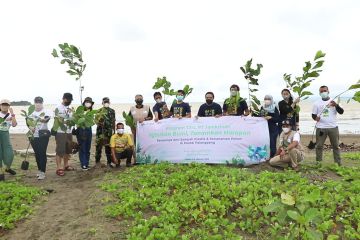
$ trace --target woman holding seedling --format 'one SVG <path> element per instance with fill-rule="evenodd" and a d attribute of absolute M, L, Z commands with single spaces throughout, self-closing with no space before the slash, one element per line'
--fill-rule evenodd
<path fill-rule="evenodd" d="M 10 106 L 10 101 L 5 99 L 0 101 L 0 182 L 5 180 L 3 169 L 3 165 L 5 165 L 5 172 L 9 173 L 12 175 L 16 175 L 15 171 L 10 168 L 12 164 L 14 156 L 13 149 L 10 140 L 9 134 L 9 130 L 11 126 L 13 127 L 17 126 L 17 122 L 13 110 Z"/>
<path fill-rule="evenodd" d="M 272 96 L 267 94 L 264 98 L 264 104 L 261 108 L 260 112 L 260 116 L 265 118 L 267 120 L 268 124 L 270 140 L 270 156 L 271 158 L 275 156 L 276 152 L 276 142 L 278 135 L 278 128 L 279 116 L 279 112 L 274 101 Z"/>
<path fill-rule="evenodd" d="M 281 122 L 285 120 L 290 119 L 291 124 L 292 126 L 292 130 L 298 130 L 299 124 L 299 115 L 296 110 L 296 104 L 300 102 L 300 98 L 293 100 L 293 98 L 289 90 L 284 88 L 281 92 L 281 93 L 283 100 L 279 102 L 278 106 L 279 106 L 280 115 L 279 128 L 278 126 L 279 134 L 283 131 L 282 130 Z"/>
<path fill-rule="evenodd" d="M 87 171 L 89 168 L 90 153 L 92 137 L 92 129 L 91 127 L 87 127 L 83 128 L 79 127 L 81 128 L 77 128 L 76 133 L 77 140 L 80 148 L 79 151 L 79 157 L 82 170 Z M 91 111 L 94 103 L 91 97 L 86 97 L 82 105 L 83 105 L 85 111 Z"/>
<path fill-rule="evenodd" d="M 43 104 L 43 97 L 36 97 L 34 100 L 35 109 L 33 113 L 29 115 L 29 118 L 33 120 L 34 124 L 34 127 L 29 127 L 31 132 L 32 132 L 32 136 L 30 136 L 30 142 L 35 154 L 36 161 L 38 169 L 37 180 L 41 180 L 45 179 L 46 166 L 47 162 L 47 150 L 49 139 L 51 135 L 48 127 L 48 123 L 50 119 L 50 113 L 44 109 Z"/>

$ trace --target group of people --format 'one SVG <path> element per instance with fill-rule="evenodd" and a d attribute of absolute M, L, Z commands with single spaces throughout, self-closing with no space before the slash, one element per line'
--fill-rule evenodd
<path fill-rule="evenodd" d="M 200 106 L 196 117 L 246 116 L 263 117 L 268 123 L 270 142 L 270 156 L 269 161 L 270 165 L 284 167 L 289 166 L 296 169 L 304 158 L 304 149 L 300 142 L 299 123 L 299 115 L 296 109 L 300 99 L 294 99 L 288 89 L 283 89 L 281 93 L 283 100 L 276 104 L 272 95 L 265 95 L 262 106 L 259 112 L 252 112 L 247 105 L 246 100 L 241 97 L 239 85 L 230 85 L 230 96 L 224 102 L 222 107 L 214 101 L 215 96 L 213 92 L 206 92 L 205 97 L 205 103 Z M 79 156 L 81 169 L 85 171 L 89 169 L 90 153 L 92 141 L 92 127 L 74 129 L 67 123 L 72 117 L 73 111 L 70 106 L 73 100 L 72 93 L 64 93 L 60 106 L 56 106 L 55 113 L 63 119 L 65 128 L 60 128 L 55 132 L 50 131 L 48 123 L 53 113 L 44 109 L 42 96 L 34 99 L 35 110 L 29 117 L 36 119 L 36 127 L 30 127 L 32 134 L 30 142 L 34 151 L 39 172 L 36 177 L 40 180 L 45 178 L 47 158 L 46 152 L 50 136 L 54 134 L 56 142 L 56 163 L 57 167 L 56 174 L 63 177 L 66 171 L 74 171 L 73 167 L 69 165 L 69 160 L 73 150 L 73 135 L 75 135 L 79 146 Z M 96 122 L 96 149 L 95 158 L 96 166 L 100 165 L 102 151 L 104 147 L 108 168 L 119 167 L 122 159 L 126 159 L 126 167 L 136 163 L 131 162 L 134 155 L 134 146 L 136 142 L 136 126 L 131 128 L 132 136 L 124 132 L 124 123 L 116 123 L 115 109 L 110 108 L 110 99 L 106 96 L 102 101 L 101 115 Z M 328 135 L 332 145 L 335 163 L 341 164 L 339 144 L 339 132 L 336 121 L 336 114 L 343 114 L 344 110 L 329 97 L 329 90 L 327 86 L 321 86 L 319 92 L 321 99 L 313 105 L 312 117 L 316 123 L 316 158 L 318 162 L 322 161 L 323 145 Z M 176 97 L 169 109 L 160 92 L 155 92 L 153 96 L 156 103 L 151 110 L 150 106 L 143 104 L 143 96 L 139 94 L 135 96 L 135 105 L 131 107 L 129 113 L 136 123 L 152 120 L 156 122 L 168 118 L 192 118 L 191 107 L 185 100 L 185 94 L 184 90 L 178 90 Z M 9 128 L 17 126 L 16 117 L 8 100 L 1 100 L 0 105 L 0 117 L 3 121 L 0 125 L 0 181 L 4 179 L 4 171 L 15 176 L 16 172 L 10 168 L 14 157 L 9 135 Z M 86 97 L 82 104 L 86 111 L 92 111 L 94 103 L 91 97 Z"/>

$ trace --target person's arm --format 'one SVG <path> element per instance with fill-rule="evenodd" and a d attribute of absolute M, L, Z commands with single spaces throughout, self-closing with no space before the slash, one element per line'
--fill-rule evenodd
<path fill-rule="evenodd" d="M 250 113 L 250 111 L 246 102 L 247 101 L 242 101 L 240 104 L 241 107 L 242 105 L 241 109 L 243 109 L 243 112 L 240 113 L 244 115 L 244 116 L 248 116 Z"/>
<path fill-rule="evenodd" d="M 187 104 L 186 109 L 185 113 L 186 111 L 186 116 L 184 117 L 189 118 L 191 118 L 191 108 L 189 104 Z"/>
<path fill-rule="evenodd" d="M 337 112 L 337 113 L 342 114 L 344 113 L 344 109 L 343 108 L 338 105 L 340 104 L 336 104 L 335 107 L 335 108 Z"/>
<path fill-rule="evenodd" d="M 144 119 L 147 121 L 148 120 L 152 120 L 153 119 L 153 115 L 150 109 L 150 106 L 148 110 L 148 116 Z"/>
<path fill-rule="evenodd" d="M 205 115 L 204 111 L 204 107 L 203 106 L 205 105 L 201 105 L 198 111 L 198 112 L 197 116 L 200 117 L 204 117 Z"/>
<path fill-rule="evenodd" d="M 15 116 L 15 115 L 12 108 L 10 106 L 9 111 L 11 115 L 11 119 L 12 127 L 16 127 L 17 126 L 17 122 Z"/>
<path fill-rule="evenodd" d="M 300 134 L 298 133 L 297 132 L 294 136 L 292 141 L 285 150 L 286 154 L 287 153 L 291 150 L 297 147 L 300 141 Z"/>
<path fill-rule="evenodd" d="M 320 116 L 318 116 L 318 111 L 317 106 L 318 105 L 314 104 L 312 112 L 312 118 L 313 120 L 318 122 L 320 120 Z"/>
<path fill-rule="evenodd" d="M 216 106 L 217 106 L 215 110 L 215 117 L 221 117 L 222 115 L 222 110 L 221 106 L 217 104 Z"/>
<path fill-rule="evenodd" d="M 172 116 L 173 118 L 174 114 L 174 107 L 172 103 L 169 113 L 170 112 L 169 116 Z"/>

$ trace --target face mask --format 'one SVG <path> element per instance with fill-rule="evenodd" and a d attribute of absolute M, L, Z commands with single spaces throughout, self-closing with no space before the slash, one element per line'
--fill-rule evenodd
<path fill-rule="evenodd" d="M 124 129 L 117 129 L 117 133 L 120 134 L 124 134 Z"/>
<path fill-rule="evenodd" d="M 141 105 L 142 105 L 143 101 L 142 99 L 137 99 L 135 100 L 136 104 Z"/>
<path fill-rule="evenodd" d="M 282 95 L 282 96 L 284 100 L 288 100 L 290 97 L 290 95 Z"/>
<path fill-rule="evenodd" d="M 184 96 L 180 95 L 179 95 L 176 97 L 178 101 L 182 101 L 184 98 Z"/>
<path fill-rule="evenodd" d="M 207 99 L 206 98 L 206 103 L 210 105 L 211 104 L 213 103 L 213 100 Z"/>
<path fill-rule="evenodd" d="M 323 92 L 321 93 L 320 94 L 321 98 L 325 99 L 328 98 L 329 93 L 327 92 Z"/>
<path fill-rule="evenodd" d="M 283 133 L 289 133 L 290 132 L 290 128 L 283 128 L 281 129 L 285 132 Z"/>
<path fill-rule="evenodd" d="M 110 105 L 110 103 L 105 103 L 102 105 L 106 108 L 108 108 Z"/>
<path fill-rule="evenodd" d="M 269 106 L 271 104 L 271 100 L 264 100 L 264 104 L 267 106 Z"/>
<path fill-rule="evenodd" d="M 86 108 L 90 108 L 92 105 L 92 103 L 86 102 L 85 105 Z"/>
<path fill-rule="evenodd" d="M 237 95 L 237 91 L 230 91 L 230 95 L 234 97 L 235 96 Z"/>
<path fill-rule="evenodd" d="M 162 99 L 156 99 L 157 104 L 158 103 L 161 103 L 162 101 Z"/>

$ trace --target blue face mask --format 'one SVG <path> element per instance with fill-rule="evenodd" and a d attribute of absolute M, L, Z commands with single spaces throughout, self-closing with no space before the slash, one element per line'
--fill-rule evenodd
<path fill-rule="evenodd" d="M 321 93 L 320 94 L 321 98 L 324 99 L 328 98 L 329 94 L 328 92 L 323 92 Z"/>
<path fill-rule="evenodd" d="M 176 97 L 178 101 L 183 101 L 184 97 L 185 96 L 179 95 L 177 96 Z"/>

